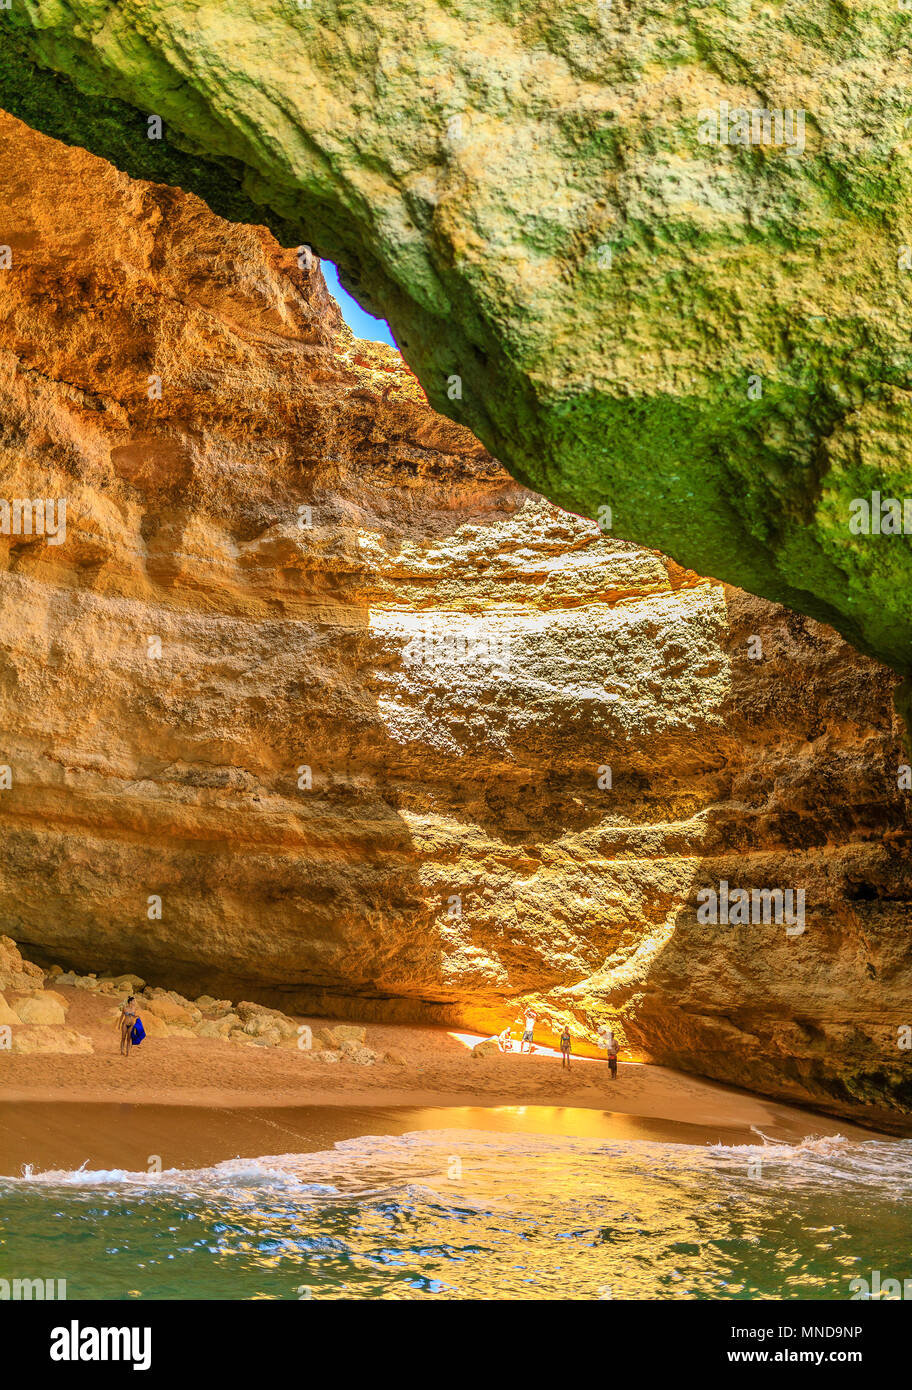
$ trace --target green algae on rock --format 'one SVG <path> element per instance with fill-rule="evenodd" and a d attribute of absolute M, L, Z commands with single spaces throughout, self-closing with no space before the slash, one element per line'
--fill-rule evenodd
<path fill-rule="evenodd" d="M 4 38 L 0 102 L 34 126 L 103 154 L 132 174 L 193 189 L 225 217 L 266 222 L 284 243 L 305 242 L 339 262 L 346 285 L 373 311 L 385 313 L 435 408 L 470 427 L 519 480 L 573 511 L 608 517 L 614 534 L 660 548 L 681 562 L 830 623 L 858 647 L 906 673 L 912 668 L 912 556 L 907 535 L 852 533 L 849 513 L 854 498 L 912 496 L 912 469 L 906 449 L 912 352 L 909 118 L 911 16 L 884 0 L 850 11 L 822 0 L 761 6 L 583 0 L 520 6 L 508 0 L 352 4 L 349 0 L 78 0 L 18 0 L 0 16 Z M 745 136 L 736 113 L 756 113 Z"/>

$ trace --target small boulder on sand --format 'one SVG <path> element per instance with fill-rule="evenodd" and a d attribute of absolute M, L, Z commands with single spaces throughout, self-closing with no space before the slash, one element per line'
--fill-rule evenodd
<path fill-rule="evenodd" d="M 87 1055 L 93 1053 L 94 1049 L 90 1038 L 72 1029 L 58 1026 L 26 1026 L 12 1029 L 11 1052 L 20 1054 L 43 1053 Z"/>
<path fill-rule="evenodd" d="M 164 1020 L 151 1013 L 139 1012 L 147 1038 L 165 1038 L 171 1035 L 172 1030 Z"/>
<path fill-rule="evenodd" d="M 208 995 L 201 995 L 194 1001 L 196 1006 L 206 1018 L 220 1018 L 234 1012 L 234 1005 L 229 1000 L 218 1000 Z"/>
<path fill-rule="evenodd" d="M 251 1016 L 244 1024 L 245 1031 L 252 1037 L 270 1037 L 274 1035 L 277 1042 L 285 1038 L 292 1038 L 296 1036 L 297 1031 L 294 1025 L 287 1020 L 281 1018 L 277 1019 L 268 1014 Z"/>
<path fill-rule="evenodd" d="M 347 1024 L 335 1024 L 318 1030 L 315 1036 L 315 1043 L 322 1048 L 336 1051 L 341 1050 L 345 1042 L 364 1046 L 366 1039 L 366 1027 Z"/>
<path fill-rule="evenodd" d="M 16 1009 L 22 1024 L 41 1026 L 61 1026 L 66 1023 L 67 1005 L 55 998 L 51 998 L 38 994 L 17 1001 Z"/>
<path fill-rule="evenodd" d="M 50 999 L 57 1002 L 67 1011 L 70 1006 L 70 1001 L 64 996 L 55 990 L 51 989 L 31 991 L 32 996 L 37 998 Z"/>
<path fill-rule="evenodd" d="M 247 1035 L 246 1040 L 249 1045 L 260 1047 L 277 1047 L 281 1041 L 281 1035 L 274 1030 L 268 1033 L 256 1036 L 251 1036 Z"/>
<path fill-rule="evenodd" d="M 10 990 L 24 992 L 41 988 L 44 983 L 44 972 L 37 966 L 24 960 L 15 942 L 9 936 L 0 936 L 0 990 Z"/>
<path fill-rule="evenodd" d="M 241 1021 L 236 1013 L 229 1013 L 221 1017 L 204 1019 L 201 1023 L 194 1027 L 194 1031 L 198 1037 L 220 1039 L 227 1038 L 230 1033 L 241 1026 Z"/>
<path fill-rule="evenodd" d="M 21 1021 L 18 1014 L 8 1003 L 2 994 L 0 994 L 0 1026 L 5 1025 L 18 1025 Z"/>
<path fill-rule="evenodd" d="M 138 1000 L 138 1012 L 156 1017 L 172 1027 L 184 1027 L 191 1030 L 197 1021 L 189 1010 L 176 1003 L 169 996 L 162 994 L 152 998 L 144 996 L 140 1009 Z"/>
<path fill-rule="evenodd" d="M 472 1056 L 478 1058 L 483 1058 L 492 1055 L 498 1054 L 500 1050 L 497 1038 L 492 1037 L 484 1039 L 474 1045 L 472 1049 Z"/>
<path fill-rule="evenodd" d="M 145 982 L 142 977 L 134 974 L 127 973 L 116 977 L 115 982 L 117 989 L 127 994 L 133 993 L 137 993 L 144 988 Z"/>
<path fill-rule="evenodd" d="M 294 1021 L 279 1011 L 245 1001 L 241 1001 L 235 1009 L 242 1020 L 246 1030 L 252 1036 L 262 1036 L 273 1031 L 278 1032 L 280 1038 L 297 1036 L 297 1026 Z"/>
<path fill-rule="evenodd" d="M 133 991 L 126 991 L 121 989 L 113 977 L 103 977 L 99 979 L 97 992 L 100 994 L 105 994 L 113 996 L 119 996 Z"/>
<path fill-rule="evenodd" d="M 196 1005 L 177 992 L 154 987 L 143 991 L 142 998 L 145 1001 L 153 1000 L 156 1004 L 162 1001 L 169 1002 L 183 1011 L 189 1018 L 192 1025 L 201 1022 L 203 1018 L 202 1012 L 198 1009 Z"/>

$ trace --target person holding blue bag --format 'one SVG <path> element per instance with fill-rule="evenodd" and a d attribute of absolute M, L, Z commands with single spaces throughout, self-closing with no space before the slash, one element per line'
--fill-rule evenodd
<path fill-rule="evenodd" d="M 129 1055 L 132 1045 L 139 1045 L 146 1036 L 141 1020 L 135 1009 L 135 996 L 130 995 L 121 1010 L 120 1018 L 121 1034 L 121 1055 Z"/>

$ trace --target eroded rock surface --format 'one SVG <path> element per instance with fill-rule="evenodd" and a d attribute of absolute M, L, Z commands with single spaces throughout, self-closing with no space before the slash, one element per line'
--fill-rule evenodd
<path fill-rule="evenodd" d="M 610 506 L 615 533 L 834 625 L 860 648 L 908 674 L 912 661 L 909 535 L 852 533 L 852 504 L 874 496 L 912 504 L 909 456 L 912 276 L 908 123 L 912 19 L 894 0 L 836 8 L 822 0 L 740 6 L 636 0 L 575 0 L 557 5 L 320 0 L 301 5 L 265 0 L 19 0 L 0 14 L 4 43 L 0 103 L 49 133 L 104 154 L 132 173 L 196 190 L 227 217 L 267 221 L 284 243 L 307 242 L 339 261 L 352 289 L 387 316 L 436 408 L 468 424 L 516 476 L 560 504 L 592 517 Z"/>
<path fill-rule="evenodd" d="M 64 149 L 4 118 L 0 200 L 15 257 L 0 296 L 0 496 L 67 498 L 66 539 L 0 534 L 0 760 L 11 784 L 1 789 L 0 923 L 31 957 L 83 971 L 119 973 L 226 1000 L 255 1000 L 287 1011 L 460 1022 L 494 1032 L 526 1001 L 580 1032 L 610 1020 L 631 1051 L 765 1090 L 868 1116 L 909 1107 L 908 1063 L 897 1030 L 912 1021 L 908 796 L 891 697 L 895 677 L 816 623 L 683 570 L 523 491 L 465 430 L 435 414 L 395 352 L 352 340 L 315 267 L 305 270 L 264 231 L 222 222 L 195 198 L 132 181 L 85 153 Z M 734 887 L 805 890 L 806 929 L 698 924 L 697 891 L 725 880 Z"/>
<path fill-rule="evenodd" d="M 0 1078 L 3 1073 L 3 1059 L 8 1053 L 23 1054 L 45 1053 L 56 1054 L 91 1054 L 94 1050 L 91 1039 L 66 1025 L 70 1003 L 55 990 L 45 988 L 45 974 L 38 965 L 23 958 L 15 942 L 5 935 L 0 935 L 0 984 L 10 997 L 0 992 Z"/>

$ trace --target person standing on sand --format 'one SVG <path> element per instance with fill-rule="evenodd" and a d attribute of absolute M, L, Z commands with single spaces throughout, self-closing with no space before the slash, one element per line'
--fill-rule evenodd
<path fill-rule="evenodd" d="M 521 1052 L 525 1051 L 527 1044 L 530 1055 L 533 1049 L 533 1042 L 534 1026 L 538 1015 L 531 1008 L 527 1008 L 524 1012 L 523 1016 L 525 1025 L 520 1050 Z"/>
<path fill-rule="evenodd" d="M 617 1081 L 618 1067 L 617 1061 L 618 1055 L 618 1047 L 612 1033 L 608 1033 L 605 1042 L 608 1063 L 612 1080 Z"/>
<path fill-rule="evenodd" d="M 137 1018 L 135 1007 L 135 995 L 130 995 L 122 1007 L 120 1016 L 121 1038 L 120 1054 L 128 1057 L 132 1044 L 132 1030 Z"/>
<path fill-rule="evenodd" d="M 560 1049 L 562 1057 L 562 1070 L 565 1065 L 567 1070 L 570 1071 L 571 1036 L 569 1026 L 565 1024 L 562 1032 L 560 1035 Z"/>

